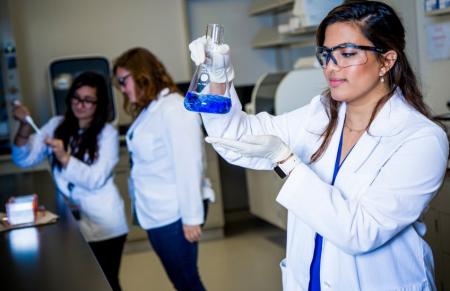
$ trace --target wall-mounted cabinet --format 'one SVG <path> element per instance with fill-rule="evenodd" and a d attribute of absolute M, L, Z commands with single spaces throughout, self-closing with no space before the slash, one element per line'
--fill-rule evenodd
<path fill-rule="evenodd" d="M 252 16 L 258 15 L 266 13 L 276 13 L 285 11 L 291 9 L 294 3 L 294 0 L 253 0 L 250 7 L 249 14 Z"/>

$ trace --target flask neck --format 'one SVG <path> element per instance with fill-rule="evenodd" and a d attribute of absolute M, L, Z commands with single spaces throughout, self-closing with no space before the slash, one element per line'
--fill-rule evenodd
<path fill-rule="evenodd" d="M 224 43 L 224 29 L 222 25 L 218 24 L 208 24 L 206 31 L 206 36 L 208 44 L 220 45 Z"/>

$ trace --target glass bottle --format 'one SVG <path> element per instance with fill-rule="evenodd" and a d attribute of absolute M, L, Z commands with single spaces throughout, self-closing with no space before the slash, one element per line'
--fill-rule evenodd
<path fill-rule="evenodd" d="M 229 112 L 231 107 L 231 100 L 229 90 L 231 84 L 228 79 L 225 58 L 218 53 L 214 53 L 223 42 L 224 30 L 223 26 L 219 24 L 208 24 L 206 31 L 206 42 L 205 61 L 201 64 L 197 66 L 195 72 L 184 100 L 184 105 L 187 110 L 198 112 L 213 113 L 223 114 Z"/>

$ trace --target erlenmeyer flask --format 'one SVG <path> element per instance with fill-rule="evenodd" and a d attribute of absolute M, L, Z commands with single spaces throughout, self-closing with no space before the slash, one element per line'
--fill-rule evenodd
<path fill-rule="evenodd" d="M 230 111 L 231 105 L 231 100 L 229 90 L 231 85 L 228 79 L 227 73 L 227 69 L 224 56 L 219 53 L 214 53 L 223 42 L 224 29 L 222 25 L 218 24 L 208 24 L 206 32 L 206 43 L 205 62 L 197 66 L 184 101 L 184 105 L 186 109 L 197 112 L 214 113 L 224 114 Z"/>

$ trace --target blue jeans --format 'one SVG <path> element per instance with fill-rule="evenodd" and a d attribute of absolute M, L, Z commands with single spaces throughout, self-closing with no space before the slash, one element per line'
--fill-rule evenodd
<path fill-rule="evenodd" d="M 148 237 L 153 248 L 159 257 L 168 275 L 176 290 L 181 291 L 204 291 L 205 289 L 201 281 L 197 267 L 198 249 L 198 242 L 191 243 L 185 239 L 181 219 L 173 223 L 162 227 L 147 230 Z"/>

